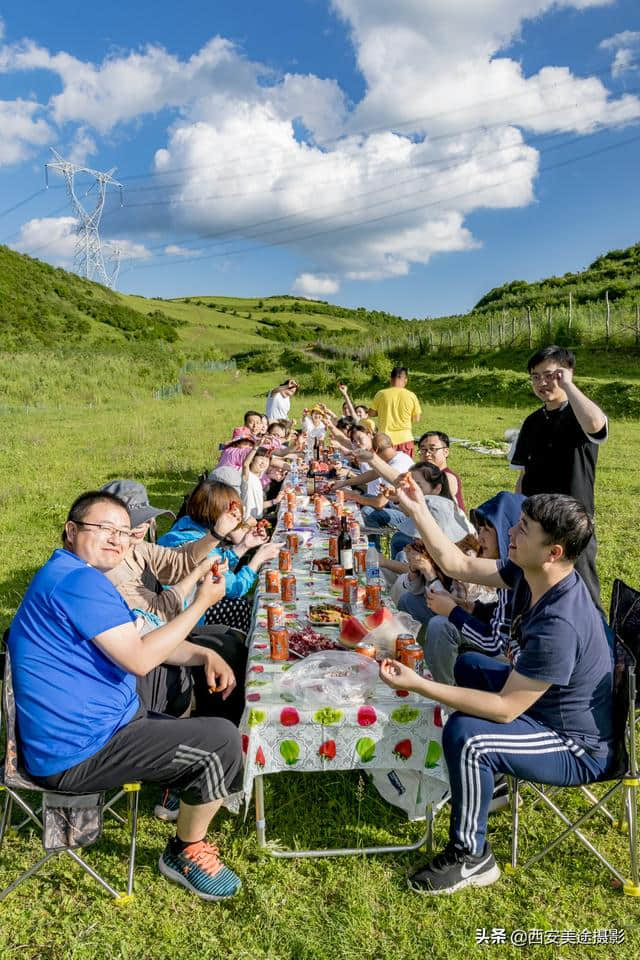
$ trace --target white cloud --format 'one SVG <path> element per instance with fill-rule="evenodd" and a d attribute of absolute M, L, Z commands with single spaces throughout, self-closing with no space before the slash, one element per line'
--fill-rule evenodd
<path fill-rule="evenodd" d="M 132 241 L 125 238 L 109 238 L 103 245 L 103 253 L 106 259 L 115 247 L 119 251 L 121 260 L 150 260 L 151 254 L 144 244 Z"/>
<path fill-rule="evenodd" d="M 601 49 L 614 51 L 614 59 L 612 65 L 612 75 L 617 78 L 624 73 L 640 69 L 638 62 L 640 58 L 640 32 L 627 30 L 614 35 L 602 41 L 599 45 Z"/>
<path fill-rule="evenodd" d="M 327 275 L 316 275 L 312 273 L 304 272 L 296 278 L 292 288 L 293 292 L 302 296 L 318 297 L 331 295 L 336 293 L 339 288 L 339 283 L 333 278 Z"/>
<path fill-rule="evenodd" d="M 20 99 L 10 101 L 0 100 L 0 167 L 19 163 L 29 158 L 33 151 L 34 147 L 43 145 L 53 136 L 52 131 L 46 120 L 37 115 L 41 108 L 37 103 Z"/>
<path fill-rule="evenodd" d="M 67 216 L 54 218 L 34 218 L 23 224 L 17 239 L 11 246 L 15 249 L 46 260 L 56 265 L 68 267 L 73 261 L 76 242 L 75 226 L 76 222 L 74 217 Z"/>
<path fill-rule="evenodd" d="M 75 132 L 68 149 L 64 151 L 64 157 L 71 162 L 77 164 L 85 164 L 89 156 L 96 154 L 98 149 L 95 141 L 86 128 L 81 126 Z"/>
<path fill-rule="evenodd" d="M 175 244 L 170 244 L 164 248 L 164 254 L 169 256 L 188 257 L 198 255 L 201 251 L 196 249 L 188 248 Z"/>

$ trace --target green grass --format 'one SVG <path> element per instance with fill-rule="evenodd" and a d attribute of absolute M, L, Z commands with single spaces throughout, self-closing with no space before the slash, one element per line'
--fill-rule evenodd
<path fill-rule="evenodd" d="M 228 861 L 240 873 L 245 887 L 236 902 L 222 905 L 203 904 L 160 878 L 155 864 L 171 828 L 152 819 L 153 790 L 143 790 L 135 901 L 119 909 L 69 862 L 57 861 L 0 905 L 0 957 L 4 960 L 91 960 L 231 957 L 235 960 L 422 960 L 425 956 L 459 958 L 486 955 L 487 948 L 474 946 L 477 927 L 568 929 L 626 927 L 627 944 L 620 947 L 580 947 L 580 957 L 637 957 L 640 904 L 610 887 L 608 875 L 580 848 L 563 846 L 526 877 L 504 878 L 491 888 L 433 901 L 409 894 L 404 878 L 416 855 L 305 861 L 275 861 L 258 850 L 250 809 L 247 821 L 222 814 L 214 832 Z M 246 409 L 260 405 L 268 388 L 281 378 L 278 370 L 251 376 L 224 373 L 202 377 L 195 395 L 165 401 L 119 396 L 116 370 L 109 386 L 99 406 L 87 409 L 71 399 L 57 410 L 21 411 L 0 417 L 0 527 L 0 614 L 6 626 L 31 576 L 56 545 L 69 503 L 82 490 L 117 477 L 133 477 L 146 483 L 152 502 L 175 509 L 199 470 L 214 463 L 217 446 Z M 266 779 L 269 836 L 288 845 L 361 845 L 415 840 L 421 832 L 386 805 L 357 773 L 281 776 Z M 640 456 L 640 422 L 612 422 L 610 442 L 601 451 L 597 491 L 601 573 L 606 603 L 614 575 L 637 583 L 640 564 L 640 481 L 636 466 Z M 500 439 L 531 407 L 514 409 L 484 405 L 426 406 L 421 426 L 445 428 L 454 437 Z M 462 475 L 467 503 L 472 506 L 513 483 L 515 475 L 503 461 L 455 447 L 450 463 Z M 125 839 L 115 826 L 109 825 L 99 845 L 86 853 L 120 887 L 123 883 Z M 8 839 L 0 857 L 0 885 L 41 855 L 37 839 L 28 832 Z M 525 812 L 522 843 L 529 850 L 549 835 L 550 819 L 538 809 Z M 509 816 L 501 813 L 491 820 L 490 837 L 499 863 L 507 860 L 510 831 Z M 604 823 L 596 825 L 595 836 L 612 855 L 623 852 L 623 842 Z M 541 957 L 578 957 L 576 946 L 528 948 L 528 953 Z M 512 946 L 490 947 L 505 958 L 522 955 Z M 438 818 L 437 844 L 444 842 L 446 817 Z"/>

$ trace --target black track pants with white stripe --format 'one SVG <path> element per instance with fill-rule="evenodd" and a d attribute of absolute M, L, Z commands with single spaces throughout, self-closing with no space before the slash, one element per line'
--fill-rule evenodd
<path fill-rule="evenodd" d="M 108 743 L 93 756 L 62 773 L 38 779 L 40 785 L 63 792 L 90 793 L 120 787 L 123 783 L 136 780 L 159 784 L 177 791 L 187 804 L 200 805 L 238 792 L 242 787 L 242 762 L 241 739 L 237 728 L 228 720 L 215 717 L 180 719 L 141 710 L 131 721 L 118 731 Z"/>
<path fill-rule="evenodd" d="M 568 786 L 592 782 L 603 773 L 607 764 L 607 757 L 600 762 L 587 753 L 567 736 L 561 736 L 525 714 L 510 723 L 498 723 L 456 712 L 450 716 L 443 732 L 443 749 L 448 768 L 451 787 L 451 806 L 450 837 L 458 846 L 475 855 L 482 853 L 485 843 L 488 812 L 494 788 L 495 773 L 502 773 L 551 785 Z M 458 686 L 497 692 L 504 686 L 511 667 L 483 654 L 469 653 L 457 658 L 454 677 Z"/>

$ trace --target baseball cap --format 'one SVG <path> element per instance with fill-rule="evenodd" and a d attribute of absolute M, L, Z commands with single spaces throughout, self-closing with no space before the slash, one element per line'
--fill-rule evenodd
<path fill-rule="evenodd" d="M 134 528 L 160 515 L 169 514 L 175 518 L 175 514 L 169 510 L 154 507 L 150 505 L 146 488 L 143 484 L 130 480 L 115 480 L 104 485 L 101 489 L 117 496 L 125 503 L 129 512 L 132 527 Z"/>

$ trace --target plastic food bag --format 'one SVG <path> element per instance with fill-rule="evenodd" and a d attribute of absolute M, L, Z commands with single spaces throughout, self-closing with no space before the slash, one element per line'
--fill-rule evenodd
<path fill-rule="evenodd" d="M 347 651 L 323 651 L 309 656 L 290 667 L 281 681 L 281 690 L 302 702 L 314 705 L 346 705 L 363 701 L 372 693 L 378 678 L 378 666 L 376 661 L 360 654 Z"/>
<path fill-rule="evenodd" d="M 376 655 L 379 660 L 386 657 L 395 658 L 396 638 L 401 633 L 416 633 L 416 623 L 409 614 L 402 612 L 396 612 L 391 617 L 384 620 L 364 637 L 364 641 L 375 644 L 376 650 Z"/>

